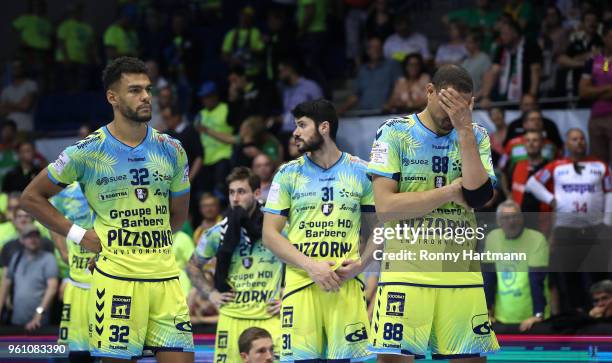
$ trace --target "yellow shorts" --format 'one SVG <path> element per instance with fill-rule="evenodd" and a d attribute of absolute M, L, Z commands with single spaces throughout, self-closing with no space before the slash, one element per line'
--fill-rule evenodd
<path fill-rule="evenodd" d="M 280 319 L 277 315 L 269 319 L 260 320 L 246 319 L 240 319 L 231 317 L 221 314 L 217 325 L 214 361 L 216 363 L 222 363 L 241 362 L 240 354 L 238 344 L 238 339 L 243 331 L 251 327 L 258 327 L 267 330 L 272 337 L 276 349 L 278 346 L 280 335 Z"/>
<path fill-rule="evenodd" d="M 305 360 L 325 359 L 348 360 L 355 362 L 366 360 L 374 356 L 367 350 L 369 323 L 362 282 L 355 279 L 345 282 L 337 293 L 323 291 L 315 283 L 300 289 L 285 293 L 282 301 L 281 318 L 281 362 L 299 362 Z"/>
<path fill-rule="evenodd" d="M 89 284 L 81 284 L 72 282 L 72 280 L 68 280 L 65 287 L 64 292 L 62 313 L 58 343 L 68 345 L 70 352 L 89 352 L 88 311 L 87 307 L 89 295 L 89 288 L 85 288 Z"/>
<path fill-rule="evenodd" d="M 381 354 L 413 355 L 417 358 L 423 358 L 430 345 L 433 359 L 446 359 L 476 357 L 499 350 L 499 345 L 490 325 L 483 287 L 465 288 L 442 288 L 415 286 L 402 283 L 382 283 L 378 286 L 373 316 L 369 351 Z"/>
<path fill-rule="evenodd" d="M 178 278 L 154 282 L 122 280 L 107 276 L 96 269 L 93 276 L 88 306 L 89 307 L 90 347 L 92 356 L 126 359 L 141 357 L 143 349 L 154 351 L 180 351 L 193 352 L 194 348 L 190 318 L 186 300 L 179 282 Z"/>

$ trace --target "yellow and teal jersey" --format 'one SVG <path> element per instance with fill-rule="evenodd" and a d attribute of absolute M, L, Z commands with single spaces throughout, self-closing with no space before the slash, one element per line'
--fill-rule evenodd
<path fill-rule="evenodd" d="M 92 222 L 92 213 L 87 200 L 80 187 L 79 183 L 75 182 L 66 187 L 63 191 L 51 198 L 51 202 L 59 212 L 72 222 L 86 229 L 91 229 L 93 225 Z M 66 239 L 66 245 L 68 250 L 69 266 L 69 277 L 76 282 L 87 283 L 91 282 L 91 275 L 87 269 L 87 264 L 90 258 L 96 255 L 88 251 L 71 240 Z"/>
<path fill-rule="evenodd" d="M 51 181 L 59 185 L 69 185 L 77 180 L 93 212 L 93 227 L 102 242 L 102 250 L 96 264 L 96 269 L 107 276 L 133 280 L 154 281 L 178 277 L 179 272 L 172 252 L 173 234 L 171 230 L 169 198 L 189 193 L 188 167 L 186 154 L 179 141 L 148 127 L 146 136 L 138 146 L 131 147 L 114 138 L 107 127 L 103 127 L 63 151 L 55 162 L 48 166 L 48 175 Z"/>
<path fill-rule="evenodd" d="M 267 303 L 272 300 L 279 299 L 282 276 L 283 264 L 271 251 L 264 246 L 261 239 L 252 243 L 243 228 L 240 242 L 233 252 L 228 275 L 228 283 L 236 294 L 235 300 L 220 307 L 220 314 L 240 319 L 246 317 L 250 319 L 268 319 L 273 316 L 267 312 Z M 203 263 L 215 256 L 219 247 L 223 242 L 228 225 L 228 219 L 224 218 L 223 220 L 208 230 L 199 240 L 194 254 Z"/>
<path fill-rule="evenodd" d="M 479 261 L 463 257 L 464 251 L 476 251 L 478 232 L 475 214 L 450 201 L 422 217 L 403 220 L 397 220 L 385 223 L 385 227 L 408 232 L 399 234 L 403 239 L 392 238 L 385 241 L 384 252 L 402 254 L 413 252 L 417 257 L 412 260 L 385 260 L 381 265 L 380 282 L 398 282 L 430 286 L 462 286 L 483 285 Z M 417 115 L 390 119 L 383 123 L 377 131 L 371 152 L 368 173 L 396 180 L 399 192 L 422 192 L 447 185 L 462 176 L 461 156 L 458 135 L 455 129 L 445 135 L 437 135 L 422 124 Z M 481 161 L 494 184 L 496 180 L 490 154 L 490 139 L 485 129 L 474 123 L 473 129 Z M 430 253 L 459 253 L 460 257 L 457 262 L 440 259 L 433 261 L 421 258 L 422 251 Z"/>
<path fill-rule="evenodd" d="M 359 259 L 359 247 L 361 223 L 361 211 L 374 212 L 374 202 L 371 183 L 367 175 L 367 164 L 359 158 L 343 152 L 340 159 L 328 169 L 324 169 L 315 163 L 306 155 L 283 165 L 273 179 L 264 212 L 288 216 L 288 240 L 299 250 L 307 256 L 315 260 L 336 262 L 335 268 L 339 267 L 342 261 L 349 259 Z M 290 292 L 312 283 L 312 281 L 304 270 L 287 265 L 285 293 Z"/>

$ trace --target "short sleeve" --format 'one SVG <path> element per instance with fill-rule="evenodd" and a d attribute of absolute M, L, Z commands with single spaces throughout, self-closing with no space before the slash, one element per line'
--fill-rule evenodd
<path fill-rule="evenodd" d="M 290 173 L 284 168 L 277 173 L 274 178 L 270 187 L 264 211 L 272 214 L 283 215 L 288 217 L 291 204 L 291 182 Z"/>
<path fill-rule="evenodd" d="M 15 266 L 17 262 L 17 259 L 18 255 L 22 252 L 15 252 L 11 258 L 7 268 L 6 270 L 6 274 L 7 278 L 11 280 L 14 279 L 14 273 L 16 268 Z"/>
<path fill-rule="evenodd" d="M 67 22 L 63 22 L 59 27 L 57 31 L 57 38 L 63 40 L 64 40 L 67 38 L 68 26 Z"/>
<path fill-rule="evenodd" d="M 493 185 L 497 185 L 497 179 L 493 165 L 491 153 L 491 147 L 490 138 L 487 133 L 485 129 L 480 126 L 476 126 L 480 130 L 481 136 L 480 140 L 478 144 L 480 158 L 483 165 Z"/>
<path fill-rule="evenodd" d="M 264 44 L 261 35 L 260 31 L 256 28 L 253 28 L 251 34 L 251 43 L 252 49 L 256 51 L 260 51 L 264 49 Z"/>
<path fill-rule="evenodd" d="M 118 36 L 117 32 L 113 26 L 111 26 L 105 31 L 103 39 L 103 42 L 105 46 L 117 47 L 118 45 L 118 41 L 117 36 Z"/>
<path fill-rule="evenodd" d="M 220 235 L 218 226 L 216 226 L 201 235 L 196 247 L 194 251 L 194 255 L 202 262 L 212 259 L 216 255 L 218 247 L 220 243 Z"/>
<path fill-rule="evenodd" d="M 544 235 L 540 232 L 534 231 L 536 235 L 534 236 L 533 247 L 528 256 L 528 267 L 547 267 L 549 263 L 549 247 Z"/>
<path fill-rule="evenodd" d="M 25 26 L 26 22 L 25 14 L 15 19 L 12 24 L 15 29 L 20 30 Z"/>
<path fill-rule="evenodd" d="M 603 189 L 604 193 L 612 193 L 612 175 L 611 175 L 609 167 L 605 164 L 605 169 L 604 176 L 602 181 L 603 185 Z"/>
<path fill-rule="evenodd" d="M 78 164 L 78 150 L 76 145 L 72 145 L 64 150 L 53 163 L 49 164 L 47 168 L 48 172 L 48 177 L 53 183 L 64 187 L 79 179 L 82 171 Z"/>
<path fill-rule="evenodd" d="M 222 45 L 222 51 L 223 53 L 227 53 L 231 52 L 233 39 L 233 35 L 236 33 L 236 29 L 231 29 L 225 36 Z"/>
<path fill-rule="evenodd" d="M 171 183 L 170 191 L 172 197 L 177 197 L 187 193 L 190 191 L 189 170 L 189 166 L 186 153 L 178 140 L 173 139 L 172 142 L 177 144 L 175 148 L 177 154 L 176 159 L 174 174 Z"/>
<path fill-rule="evenodd" d="M 399 145 L 396 135 L 397 131 L 385 123 L 377 130 L 375 139 L 371 148 L 370 159 L 368 166 L 368 173 L 370 174 L 382 176 L 399 181 L 401 161 Z"/>

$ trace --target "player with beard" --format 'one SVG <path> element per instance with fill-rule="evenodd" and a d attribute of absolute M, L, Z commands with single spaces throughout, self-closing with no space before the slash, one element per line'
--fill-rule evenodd
<path fill-rule="evenodd" d="M 107 100 L 113 108 L 114 120 L 63 151 L 55 162 L 37 176 L 24 191 L 21 202 L 24 209 L 47 227 L 90 251 L 99 252 L 91 283 L 92 292 L 88 300 L 89 322 L 89 346 L 92 356 L 102 357 L 104 362 L 131 359 L 141 356 L 144 349 L 154 351 L 159 362 L 194 362 L 194 348 L 188 308 L 178 279 L 179 271 L 172 253 L 172 236 L 183 224 L 188 214 L 189 187 L 187 155 L 178 141 L 153 129 L 145 123 L 151 119 L 151 91 L 152 85 L 143 62 L 135 58 L 121 57 L 108 64 L 103 73 L 103 82 Z M 75 181 L 79 182 L 95 216 L 92 229 L 87 230 L 69 221 L 49 203 L 48 199 Z"/>
<path fill-rule="evenodd" d="M 374 217 L 374 209 L 371 185 L 366 173 L 366 162 L 339 150 L 335 143 L 338 121 L 335 109 L 329 101 L 320 99 L 301 103 L 292 111 L 297 126 L 293 133 L 298 148 L 304 155 L 282 166 L 274 178 L 268 196 L 264 215 L 263 243 L 287 264 L 284 292 L 281 309 L 281 362 L 348 361 L 364 361 L 371 355 L 367 350 L 368 318 L 363 290 L 365 285 L 358 275 L 368 263 L 372 255 L 366 251 L 360 259 L 360 229 L 369 230 L 372 221 L 365 217 Z M 286 238 L 280 234 L 289 219 Z"/>

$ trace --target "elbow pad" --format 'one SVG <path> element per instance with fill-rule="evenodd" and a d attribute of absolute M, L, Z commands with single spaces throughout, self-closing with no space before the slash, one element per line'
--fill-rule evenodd
<path fill-rule="evenodd" d="M 468 205 L 473 208 L 480 208 L 485 204 L 492 198 L 493 194 L 493 188 L 490 178 L 485 183 L 478 188 L 474 190 L 469 190 L 462 187 L 463 196 Z"/>

